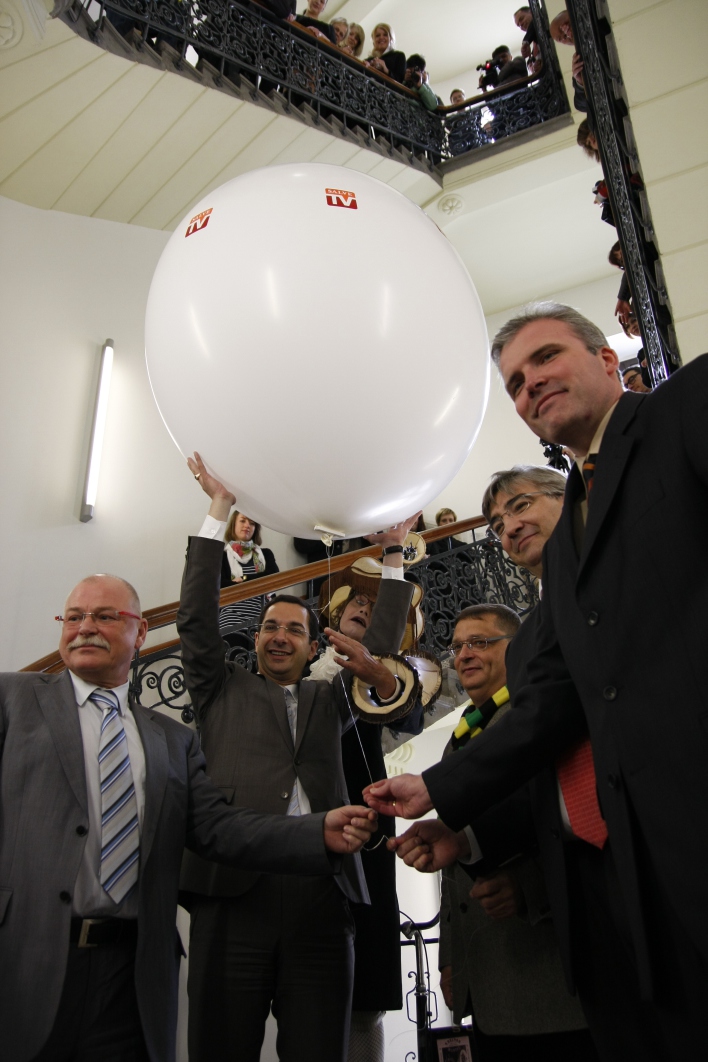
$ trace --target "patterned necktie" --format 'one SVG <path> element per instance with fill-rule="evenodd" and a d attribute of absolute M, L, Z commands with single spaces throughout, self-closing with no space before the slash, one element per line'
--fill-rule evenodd
<path fill-rule="evenodd" d="M 586 487 L 587 496 L 589 500 L 592 487 L 597 457 L 597 453 L 592 453 L 587 455 L 582 466 L 582 474 Z"/>
<path fill-rule="evenodd" d="M 101 731 L 98 754 L 101 795 L 101 835 L 100 882 L 106 892 L 116 904 L 120 903 L 137 883 L 139 858 L 139 833 L 137 804 L 125 731 L 116 694 L 109 690 L 97 689 L 88 698 L 102 711 Z"/>
<path fill-rule="evenodd" d="M 289 726 L 294 746 L 296 741 L 297 721 L 297 702 L 290 690 L 284 687 L 283 689 Z M 302 814 L 299 801 L 298 782 L 296 777 L 286 813 L 287 816 L 298 816 Z"/>
<path fill-rule="evenodd" d="M 586 738 L 579 744 L 565 753 L 556 763 L 556 770 L 572 831 L 579 838 L 601 849 L 609 838 L 605 821 L 602 816 L 597 797 L 596 778 L 590 740 Z"/>

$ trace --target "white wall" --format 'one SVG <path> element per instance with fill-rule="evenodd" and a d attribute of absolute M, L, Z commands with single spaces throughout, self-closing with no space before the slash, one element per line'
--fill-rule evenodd
<path fill-rule="evenodd" d="M 0 578 L 0 670 L 17 669 L 54 650 L 58 633 L 52 617 L 61 611 L 67 591 L 86 573 L 109 570 L 135 583 L 146 608 L 177 600 L 187 534 L 197 531 L 207 504 L 163 425 L 152 397 L 145 368 L 143 342 L 144 311 L 151 275 L 169 233 L 28 207 L 0 197 L 0 298 L 2 329 L 0 340 L 0 437 L 2 444 L 0 547 L 3 563 Z M 96 514 L 92 522 L 81 524 L 78 518 L 99 352 L 106 337 L 114 338 L 116 353 Z M 266 539 L 286 568 L 300 562 L 284 537 L 268 532 Z"/>

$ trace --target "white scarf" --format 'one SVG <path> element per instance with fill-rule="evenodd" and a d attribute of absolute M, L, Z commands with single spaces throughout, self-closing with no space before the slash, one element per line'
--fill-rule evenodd
<path fill-rule="evenodd" d="M 266 565 L 265 559 L 261 548 L 252 542 L 252 541 L 235 543 L 243 549 L 243 557 L 239 557 L 238 553 L 233 549 L 231 543 L 225 545 L 225 550 L 231 573 L 232 582 L 239 582 L 247 578 L 243 573 L 242 565 L 252 560 L 257 573 L 264 572 Z"/>

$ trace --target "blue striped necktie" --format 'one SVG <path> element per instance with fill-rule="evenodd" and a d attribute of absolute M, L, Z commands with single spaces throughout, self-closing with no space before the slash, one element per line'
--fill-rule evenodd
<path fill-rule="evenodd" d="M 101 835 L 100 882 L 106 892 L 116 904 L 120 903 L 137 883 L 139 858 L 139 834 L 137 804 L 126 736 L 116 694 L 109 690 L 97 689 L 88 698 L 102 711 L 101 731 L 98 754 L 101 795 Z"/>

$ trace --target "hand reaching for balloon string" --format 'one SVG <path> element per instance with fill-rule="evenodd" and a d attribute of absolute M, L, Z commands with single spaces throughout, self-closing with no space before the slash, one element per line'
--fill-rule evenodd
<path fill-rule="evenodd" d="M 433 806 L 426 786 L 421 776 L 405 774 L 379 781 L 368 786 L 362 792 L 367 804 L 381 814 L 411 819 L 417 818 L 431 810 Z"/>
<path fill-rule="evenodd" d="M 187 458 L 188 467 L 204 491 L 210 498 L 212 502 L 208 514 L 219 521 L 227 520 L 231 509 L 236 504 L 236 497 L 226 489 L 222 483 L 209 473 L 199 453 L 195 451 L 193 458 Z"/>

